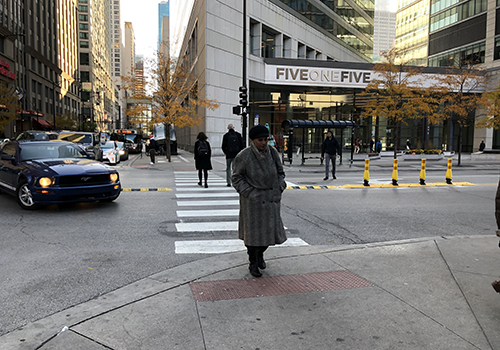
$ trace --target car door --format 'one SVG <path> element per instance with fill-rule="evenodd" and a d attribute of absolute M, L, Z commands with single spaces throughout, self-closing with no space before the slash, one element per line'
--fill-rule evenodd
<path fill-rule="evenodd" d="M 13 142 L 5 142 L 0 148 L 0 185 L 7 188 L 11 190 L 15 190 L 18 170 L 17 162 L 7 158 L 12 158 L 16 159 L 17 151 L 17 143 Z"/>

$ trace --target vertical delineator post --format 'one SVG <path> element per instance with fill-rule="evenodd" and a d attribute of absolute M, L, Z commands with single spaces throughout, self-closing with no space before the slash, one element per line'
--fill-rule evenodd
<path fill-rule="evenodd" d="M 369 159 L 365 159 L 365 166 L 363 180 L 364 178 L 364 186 L 370 186 L 369 183 Z"/>
<path fill-rule="evenodd" d="M 392 185 L 394 186 L 398 186 L 398 159 L 394 159 L 393 164 L 392 181 Z"/>
<path fill-rule="evenodd" d="M 452 158 L 448 159 L 446 175 L 446 183 L 448 184 L 452 184 Z"/>
<path fill-rule="evenodd" d="M 420 185 L 426 185 L 425 181 L 426 177 L 426 159 L 422 159 L 421 162 L 420 179 Z"/>

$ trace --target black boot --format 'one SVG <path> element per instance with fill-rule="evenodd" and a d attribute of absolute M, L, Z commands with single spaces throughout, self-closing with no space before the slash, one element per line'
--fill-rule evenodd
<path fill-rule="evenodd" d="M 258 268 L 262 269 L 266 269 L 266 263 L 265 263 L 263 255 L 265 250 L 268 248 L 266 247 L 259 247 L 257 259 Z"/>
<path fill-rule="evenodd" d="M 258 252 L 256 248 L 254 247 L 249 247 L 247 246 L 250 264 L 249 265 L 249 269 L 252 276 L 257 277 L 257 278 L 262 276 L 262 275 L 259 270 L 258 263 Z"/>

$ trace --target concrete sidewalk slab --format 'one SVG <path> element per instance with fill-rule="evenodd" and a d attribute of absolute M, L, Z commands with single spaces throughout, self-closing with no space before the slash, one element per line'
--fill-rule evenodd
<path fill-rule="evenodd" d="M 497 277 L 498 237 L 492 236 L 437 238 L 332 247 L 299 247 L 271 248 L 266 253 L 267 269 L 263 270 L 265 278 L 254 279 L 249 275 L 246 252 L 229 253 L 192 262 L 154 275 L 85 303 L 33 323 L 0 338 L 1 350 L 22 349 L 214 349 L 395 349 L 500 349 L 497 332 L 500 314 L 498 296 L 491 287 L 491 281 Z M 368 284 L 347 286 L 337 289 L 296 292 L 297 277 L 325 272 L 336 278 L 339 272 L 364 279 Z M 192 283 L 216 283 L 224 288 L 239 288 L 244 278 L 257 290 L 256 297 L 219 298 L 215 301 L 196 301 Z M 69 329 L 56 336 L 65 326 Z"/>

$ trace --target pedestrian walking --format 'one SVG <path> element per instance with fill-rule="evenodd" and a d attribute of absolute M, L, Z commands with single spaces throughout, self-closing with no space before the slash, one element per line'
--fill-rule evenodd
<path fill-rule="evenodd" d="M 325 159 L 325 176 L 324 180 L 327 180 L 329 177 L 329 173 L 330 159 L 332 162 L 332 178 L 336 179 L 335 172 L 336 174 L 336 160 L 337 156 L 340 157 L 341 153 L 341 148 L 337 140 L 334 136 L 332 131 L 328 130 L 326 139 L 323 142 L 321 148 L 321 160 Z"/>
<path fill-rule="evenodd" d="M 249 135 L 251 140 L 250 145 L 239 153 L 235 159 L 235 166 L 232 176 L 232 183 L 239 194 L 240 204 L 238 233 L 239 239 L 244 241 L 249 259 L 249 269 L 252 276 L 261 278 L 262 274 L 259 269 L 266 269 L 266 264 L 264 258 L 264 252 L 270 246 L 281 244 L 286 241 L 286 235 L 280 214 L 280 210 L 282 193 L 286 187 L 285 175 L 278 152 L 275 148 L 268 145 L 269 130 L 260 124 L 251 128 Z"/>
<path fill-rule="evenodd" d="M 297 152 L 297 156 L 301 155 L 300 154 L 301 149 L 302 145 L 302 143 L 300 139 L 299 138 L 296 142 Z"/>
<path fill-rule="evenodd" d="M 382 149 L 382 144 L 380 140 L 381 139 L 378 139 L 375 145 L 376 153 L 380 153 Z"/>
<path fill-rule="evenodd" d="M 485 144 L 484 140 L 482 140 L 479 146 L 479 151 L 482 152 L 483 152 L 485 148 Z"/>
<path fill-rule="evenodd" d="M 354 153 L 357 154 L 359 153 L 360 149 L 360 143 L 359 138 L 356 138 L 354 141 Z"/>
<path fill-rule="evenodd" d="M 149 146 L 150 160 L 150 164 L 153 165 L 155 164 L 155 158 L 156 152 L 158 148 L 158 144 L 154 137 L 151 137 Z"/>
<path fill-rule="evenodd" d="M 204 187 L 208 189 L 208 170 L 212 170 L 211 157 L 211 148 L 206 136 L 204 132 L 200 132 L 197 137 L 194 147 L 194 152 L 195 166 L 198 171 L 198 176 L 199 180 L 198 185 L 202 187 L 202 172 L 203 170 L 204 182 Z"/>
<path fill-rule="evenodd" d="M 409 139 L 407 139 L 406 144 L 406 148 L 407 150 L 411 150 L 411 144 Z"/>
<path fill-rule="evenodd" d="M 372 152 L 373 154 L 374 149 L 374 145 L 375 143 L 373 138 L 371 138 L 370 141 L 370 152 Z"/>
<path fill-rule="evenodd" d="M 231 185 L 231 180 L 232 172 L 234 169 L 234 160 L 237 154 L 244 148 L 243 144 L 243 140 L 241 134 L 234 130 L 234 125 L 229 123 L 227 127 L 228 131 L 223 137 L 222 146 L 222 150 L 226 157 L 226 178 L 227 186 L 230 187 Z"/>

